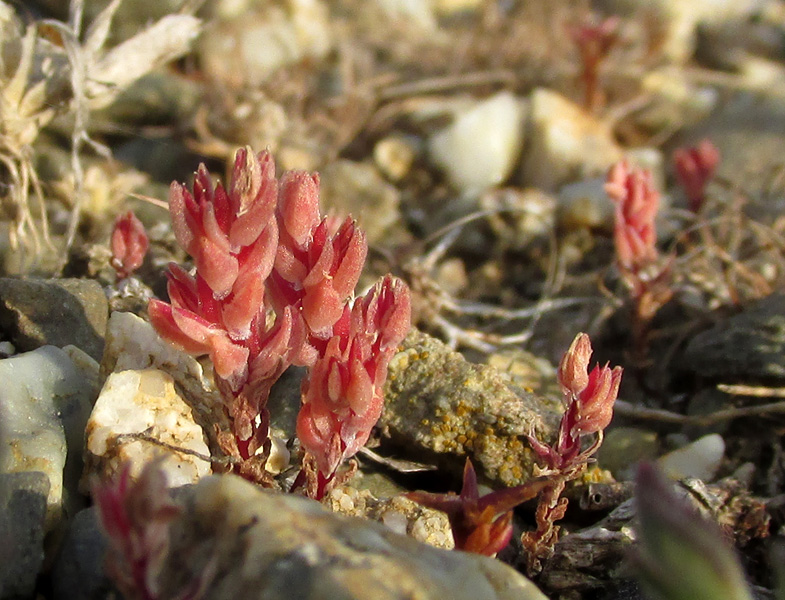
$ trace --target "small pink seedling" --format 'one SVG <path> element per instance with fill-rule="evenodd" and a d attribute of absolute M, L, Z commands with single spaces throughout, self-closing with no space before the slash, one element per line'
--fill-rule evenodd
<path fill-rule="evenodd" d="M 589 363 L 592 352 L 591 342 L 587 334 L 579 333 L 563 357 L 557 372 L 558 381 L 562 389 L 565 411 L 562 417 L 556 442 L 551 446 L 541 443 L 534 435 L 529 435 L 529 442 L 547 471 L 564 475 L 583 468 L 601 444 L 604 429 L 608 426 L 612 418 L 614 401 L 617 397 L 622 375 L 622 367 L 596 366 L 589 372 Z M 581 437 L 595 434 L 596 440 L 584 450 Z"/>
<path fill-rule="evenodd" d="M 630 167 L 627 161 L 620 161 L 610 169 L 605 186 L 606 192 L 615 204 L 614 238 L 617 264 L 622 278 L 630 290 L 632 298 L 636 305 L 635 316 L 636 346 L 645 347 L 645 331 L 648 323 L 654 315 L 672 296 L 670 284 L 670 261 L 661 257 L 657 248 L 656 219 L 660 203 L 660 195 L 653 183 L 651 173 L 645 170 Z"/>
<path fill-rule="evenodd" d="M 599 83 L 599 71 L 602 63 L 618 39 L 617 34 L 620 22 L 618 17 L 612 16 L 597 22 L 587 18 L 583 23 L 568 28 L 569 34 L 579 51 L 582 64 L 582 72 L 581 77 L 584 89 L 584 107 L 588 110 L 596 110 L 602 102 L 602 93 Z"/>
<path fill-rule="evenodd" d="M 690 210 L 696 213 L 699 212 L 705 201 L 705 190 L 706 186 L 713 176 L 720 161 L 720 153 L 710 140 L 703 140 L 697 146 L 680 148 L 675 151 L 673 157 L 674 168 L 678 180 L 686 194 Z"/>
<path fill-rule="evenodd" d="M 136 481 L 131 479 L 131 464 L 127 462 L 113 481 L 94 485 L 92 494 L 97 508 L 100 522 L 109 544 L 106 560 L 107 573 L 125 598 L 132 600 L 156 600 L 160 599 L 158 578 L 169 547 L 169 523 L 180 514 L 180 507 L 170 500 L 165 477 L 156 461 L 146 464 Z"/>
<path fill-rule="evenodd" d="M 622 375 L 621 367 L 595 366 L 592 370 L 588 368 L 592 350 L 588 335 L 579 333 L 565 354 L 558 369 L 558 380 L 562 388 L 565 407 L 556 441 L 550 446 L 541 442 L 531 433 L 528 438 L 533 450 L 542 463 L 541 475 L 521 485 L 480 496 L 475 472 L 470 460 L 466 460 L 461 494 L 438 494 L 418 491 L 406 494 L 409 499 L 446 513 L 450 522 L 456 549 L 493 556 L 507 545 L 512 535 L 512 508 L 539 495 L 536 517 L 537 529 L 522 535 L 522 543 L 527 552 L 530 567 L 550 552 L 558 538 L 558 528 L 553 524 L 564 516 L 568 500 L 560 497 L 567 482 L 579 476 L 601 444 L 604 430 L 610 422 Z M 584 436 L 595 436 L 594 441 L 584 448 Z"/>
<path fill-rule="evenodd" d="M 579 333 L 563 357 L 557 372 L 557 378 L 562 390 L 565 411 L 562 416 L 556 441 L 549 446 L 530 434 L 528 438 L 531 446 L 543 466 L 541 474 L 548 476 L 550 482 L 540 495 L 535 516 L 537 525 L 536 530 L 523 533 L 521 541 L 526 552 L 529 572 L 534 573 L 539 570 L 541 559 L 549 555 L 558 539 L 559 527 L 554 524 L 563 518 L 569 501 L 561 496 L 567 482 L 580 476 L 602 443 L 604 430 L 610 423 L 622 376 L 622 368 L 596 365 L 590 372 L 589 363 L 592 352 L 591 342 L 587 334 Z M 586 436 L 593 436 L 594 440 L 585 446 L 583 442 Z"/>
<path fill-rule="evenodd" d="M 451 526 L 456 549 L 489 556 L 494 556 L 508 545 L 513 533 L 512 520 L 513 508 L 537 496 L 538 493 L 550 484 L 547 478 L 538 478 L 519 486 L 499 490 L 480 496 L 475 471 L 468 457 L 464 468 L 462 489 L 459 495 L 452 493 L 440 494 L 417 491 L 405 494 L 406 497 L 425 506 L 446 513 Z"/>

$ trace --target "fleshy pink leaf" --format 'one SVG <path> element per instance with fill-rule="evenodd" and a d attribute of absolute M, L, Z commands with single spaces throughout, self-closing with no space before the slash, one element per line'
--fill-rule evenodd
<path fill-rule="evenodd" d="M 334 287 L 341 296 L 347 297 L 353 292 L 361 274 L 367 255 L 367 243 L 364 233 L 348 218 L 336 235 L 336 244 L 339 261 L 337 266 L 331 273 Z"/>
<path fill-rule="evenodd" d="M 589 383 L 588 366 L 592 351 L 590 340 L 588 335 L 584 333 L 579 333 L 563 356 L 558 369 L 557 374 L 558 381 L 565 391 L 572 395 L 576 396 L 582 392 Z"/>
<path fill-rule="evenodd" d="M 187 252 L 191 251 L 196 234 L 194 232 L 197 220 L 194 215 L 197 210 L 192 197 L 185 187 L 177 182 L 172 182 L 169 194 L 169 207 L 173 231 L 178 244 Z"/>
<path fill-rule="evenodd" d="M 248 349 L 233 342 L 224 331 L 214 331 L 207 340 L 210 347 L 210 355 L 216 373 L 230 384 L 233 389 L 237 389 L 245 381 L 248 370 L 247 362 L 249 355 Z"/>
<path fill-rule="evenodd" d="M 236 257 L 222 249 L 205 236 L 195 241 L 196 251 L 194 257 L 199 275 L 205 280 L 212 290 L 216 299 L 223 299 L 229 294 L 239 271 L 239 265 Z"/>
<path fill-rule="evenodd" d="M 174 318 L 174 312 L 184 312 L 156 299 L 151 299 L 148 305 L 148 313 L 152 324 L 160 336 L 170 343 L 190 354 L 196 355 L 207 354 L 210 349 L 206 335 L 200 335 L 195 339 L 183 331 L 178 323 Z"/>
<path fill-rule="evenodd" d="M 235 340 L 246 340 L 251 334 L 251 324 L 256 317 L 264 318 L 263 310 L 264 288 L 263 280 L 258 277 L 252 277 L 244 286 L 235 286 L 236 291 L 220 305 L 223 323 L 230 337 Z"/>
<path fill-rule="evenodd" d="M 297 171 L 287 173 L 281 178 L 278 209 L 279 221 L 283 228 L 298 247 L 304 247 L 310 240 L 313 231 L 320 221 L 319 208 L 319 176 Z"/>
<path fill-rule="evenodd" d="M 319 284 L 307 289 L 302 301 L 302 315 L 311 330 L 318 333 L 332 326 L 343 313 L 344 301 L 330 284 L 329 280 L 323 280 Z"/>

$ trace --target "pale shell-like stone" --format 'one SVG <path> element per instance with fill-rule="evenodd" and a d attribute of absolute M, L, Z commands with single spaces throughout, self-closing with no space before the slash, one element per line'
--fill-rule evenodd
<path fill-rule="evenodd" d="M 191 409 L 176 392 L 172 376 L 158 370 L 130 370 L 114 373 L 107 378 L 86 427 L 86 474 L 97 474 L 106 477 L 116 473 L 125 461 L 131 461 L 133 474 L 138 473 L 144 464 L 162 455 L 168 456 L 162 465 L 170 485 L 175 486 L 192 483 L 211 472 L 210 463 L 194 455 L 178 452 L 176 448 L 198 453 L 204 456 L 209 455 L 209 450 L 203 438 L 203 430 L 194 421 Z M 147 440 L 122 437 L 128 434 L 140 434 L 168 445 L 164 447 Z"/>
<path fill-rule="evenodd" d="M 519 155 L 523 139 L 524 120 L 526 112 L 524 102 L 509 92 L 501 92 L 457 113 L 452 123 L 432 136 L 428 141 L 428 149 L 433 161 L 443 169 L 456 189 L 467 194 L 478 193 L 504 182 L 510 174 Z"/>
<path fill-rule="evenodd" d="M 76 511 L 79 507 L 79 498 L 76 488 L 81 468 L 81 454 L 84 429 L 95 393 L 89 374 L 77 367 L 66 352 L 53 346 L 44 346 L 33 351 L 17 355 L 0 361 L 0 473 L 39 471 L 45 473 L 50 483 L 47 501 L 46 529 L 51 530 L 59 521 L 65 504 L 66 509 Z"/>

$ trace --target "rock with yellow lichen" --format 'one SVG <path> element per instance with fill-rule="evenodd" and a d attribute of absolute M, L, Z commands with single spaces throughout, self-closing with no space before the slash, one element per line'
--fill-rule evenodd
<path fill-rule="evenodd" d="M 556 432 L 561 411 L 558 401 L 516 388 L 494 368 L 469 362 L 437 339 L 413 329 L 405 340 L 402 349 L 391 362 L 385 392 L 385 409 L 380 423 L 393 441 L 417 460 L 436 460 L 442 467 L 460 472 L 466 457 L 470 457 L 478 471 L 490 484 L 513 486 L 531 479 L 535 460 L 525 436 L 526 432 L 533 432 L 540 440 L 551 441 Z"/>

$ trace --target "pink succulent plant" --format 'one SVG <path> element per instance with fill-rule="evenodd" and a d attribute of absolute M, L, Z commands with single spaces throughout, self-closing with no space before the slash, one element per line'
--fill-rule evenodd
<path fill-rule="evenodd" d="M 565 409 L 560 424 L 556 441 L 550 446 L 540 441 L 533 435 L 527 436 L 531 446 L 544 468 L 541 473 L 548 476 L 549 482 L 540 495 L 535 516 L 537 525 L 536 529 L 523 534 L 521 541 L 527 552 L 529 573 L 534 574 L 540 567 L 540 560 L 549 554 L 558 539 L 559 527 L 554 524 L 565 516 L 568 500 L 561 497 L 567 482 L 577 477 L 582 473 L 602 442 L 604 430 L 610 423 L 622 376 L 622 367 L 596 366 L 589 372 L 589 363 L 592 352 L 591 342 L 587 334 L 579 333 L 561 360 L 557 374 L 557 378 L 562 390 Z M 584 436 L 595 436 L 594 440 L 584 448 Z"/>
<path fill-rule="evenodd" d="M 165 477 L 156 461 L 146 464 L 135 482 L 131 477 L 131 463 L 125 463 L 115 480 L 93 487 L 93 497 L 97 507 L 99 520 L 109 542 L 107 557 L 107 572 L 124 597 L 130 600 L 156 600 L 160 597 L 158 577 L 169 546 L 169 523 L 180 514 L 180 507 L 169 498 Z"/>
<path fill-rule="evenodd" d="M 327 342 L 303 383 L 302 399 L 303 405 L 297 419 L 297 434 L 305 450 L 315 460 L 316 470 L 305 470 L 312 496 L 321 498 L 329 487 L 338 467 L 343 461 L 357 453 L 367 441 L 372 428 L 381 415 L 383 403 L 382 386 L 386 378 L 388 364 L 410 327 L 411 302 L 408 287 L 400 280 L 387 275 L 363 297 L 357 299 L 351 309 L 345 307 L 341 318 L 335 325 L 335 333 Z"/>
<path fill-rule="evenodd" d="M 321 219 L 319 211 L 319 175 L 297 172 L 284 174 L 282 179 L 277 212 L 280 234 L 273 271 L 267 282 L 271 303 L 278 311 L 291 307 L 300 327 L 307 331 L 310 344 L 306 345 L 298 358 L 298 364 L 312 364 L 318 352 L 312 343 L 325 342 L 332 335 L 332 327 L 341 317 L 357 283 L 367 255 L 367 244 L 364 234 L 351 218 L 347 218 L 336 230 L 332 230 L 330 219 Z"/>
<path fill-rule="evenodd" d="M 599 107 L 602 101 L 602 93 L 599 83 L 599 72 L 600 66 L 618 39 L 617 33 L 620 23 L 620 19 L 614 15 L 597 22 L 588 18 L 580 25 L 573 26 L 568 29 L 569 34 L 579 51 L 583 68 L 581 76 L 584 89 L 584 107 L 588 110 L 593 110 Z"/>
<path fill-rule="evenodd" d="M 350 301 L 368 253 L 364 234 L 349 217 L 337 227 L 319 215 L 319 175 L 296 172 L 285 173 L 278 182 L 271 154 L 238 150 L 228 189 L 214 184 L 203 165 L 196 173 L 192 193 L 180 183 L 171 184 L 170 209 L 176 239 L 195 261 L 195 275 L 172 263 L 168 272 L 170 304 L 155 299 L 149 303 L 149 317 L 160 335 L 189 354 L 209 354 L 232 428 L 232 439 L 220 438 L 225 451 L 241 460 L 240 472 L 251 479 L 265 481 L 264 464 L 269 449 L 267 401 L 272 385 L 289 365 L 296 364 L 312 368 L 303 390 L 303 415 L 298 421 L 298 432 L 308 440 L 304 445 L 317 461 L 324 476 L 331 477 L 340 461 L 352 455 L 364 444 L 381 411 L 381 388 L 389 359 L 410 326 L 409 292 L 404 283 L 389 277 L 351 307 Z"/>
<path fill-rule="evenodd" d="M 615 204 L 614 238 L 617 264 L 623 280 L 630 290 L 635 307 L 634 335 L 639 354 L 645 346 L 647 324 L 658 310 L 672 298 L 670 260 L 661 257 L 657 248 L 656 218 L 659 208 L 660 195 L 654 185 L 650 171 L 630 167 L 627 161 L 620 161 L 611 168 L 606 181 L 605 191 Z"/>
<path fill-rule="evenodd" d="M 674 152 L 673 161 L 676 175 L 687 196 L 688 204 L 691 211 L 698 213 L 705 201 L 705 190 L 707 183 L 711 180 L 720 161 L 720 154 L 718 150 L 710 140 L 703 140 L 695 146 L 680 148 Z"/>
<path fill-rule="evenodd" d="M 149 246 L 149 241 L 144 226 L 131 210 L 116 219 L 111 237 L 111 244 L 112 258 L 111 263 L 117 274 L 118 279 L 123 279 L 128 277 L 142 265 Z"/>
<path fill-rule="evenodd" d="M 582 468 L 601 443 L 603 432 L 612 419 L 613 405 L 617 397 L 622 375 L 622 367 L 596 366 L 589 372 L 589 363 L 592 352 L 591 342 L 587 334 L 579 333 L 563 357 L 557 372 L 558 381 L 562 389 L 565 411 L 560 422 L 558 437 L 553 446 L 548 446 L 530 435 L 529 440 L 535 452 L 549 471 L 564 473 L 576 468 Z M 597 440 L 586 449 L 582 448 L 581 437 L 596 434 Z"/>
<path fill-rule="evenodd" d="M 171 185 L 169 206 L 176 239 L 195 261 L 195 276 L 174 264 L 170 265 L 168 288 L 171 304 L 151 299 L 148 309 L 151 321 L 161 335 L 171 343 L 192 354 L 209 354 L 214 366 L 217 384 L 223 395 L 240 458 L 248 461 L 267 440 L 268 418 L 266 403 L 270 387 L 290 363 L 296 342 L 304 338 L 304 332 L 295 330 L 291 310 L 282 310 L 270 324 L 266 308 L 264 282 L 272 270 L 278 242 L 278 228 L 275 216 L 278 188 L 273 159 L 267 152 L 256 155 L 242 148 L 237 153 L 228 190 L 219 183 L 215 188 L 205 166 L 200 166 L 195 176 L 192 194 L 186 187 L 176 182 Z"/>
<path fill-rule="evenodd" d="M 631 272 L 639 272 L 657 260 L 656 235 L 655 219 L 659 208 L 659 193 L 654 186 L 650 172 L 630 167 L 626 160 L 613 165 L 609 173 L 605 187 L 606 191 L 616 205 L 614 237 L 617 261 L 622 269 Z"/>

